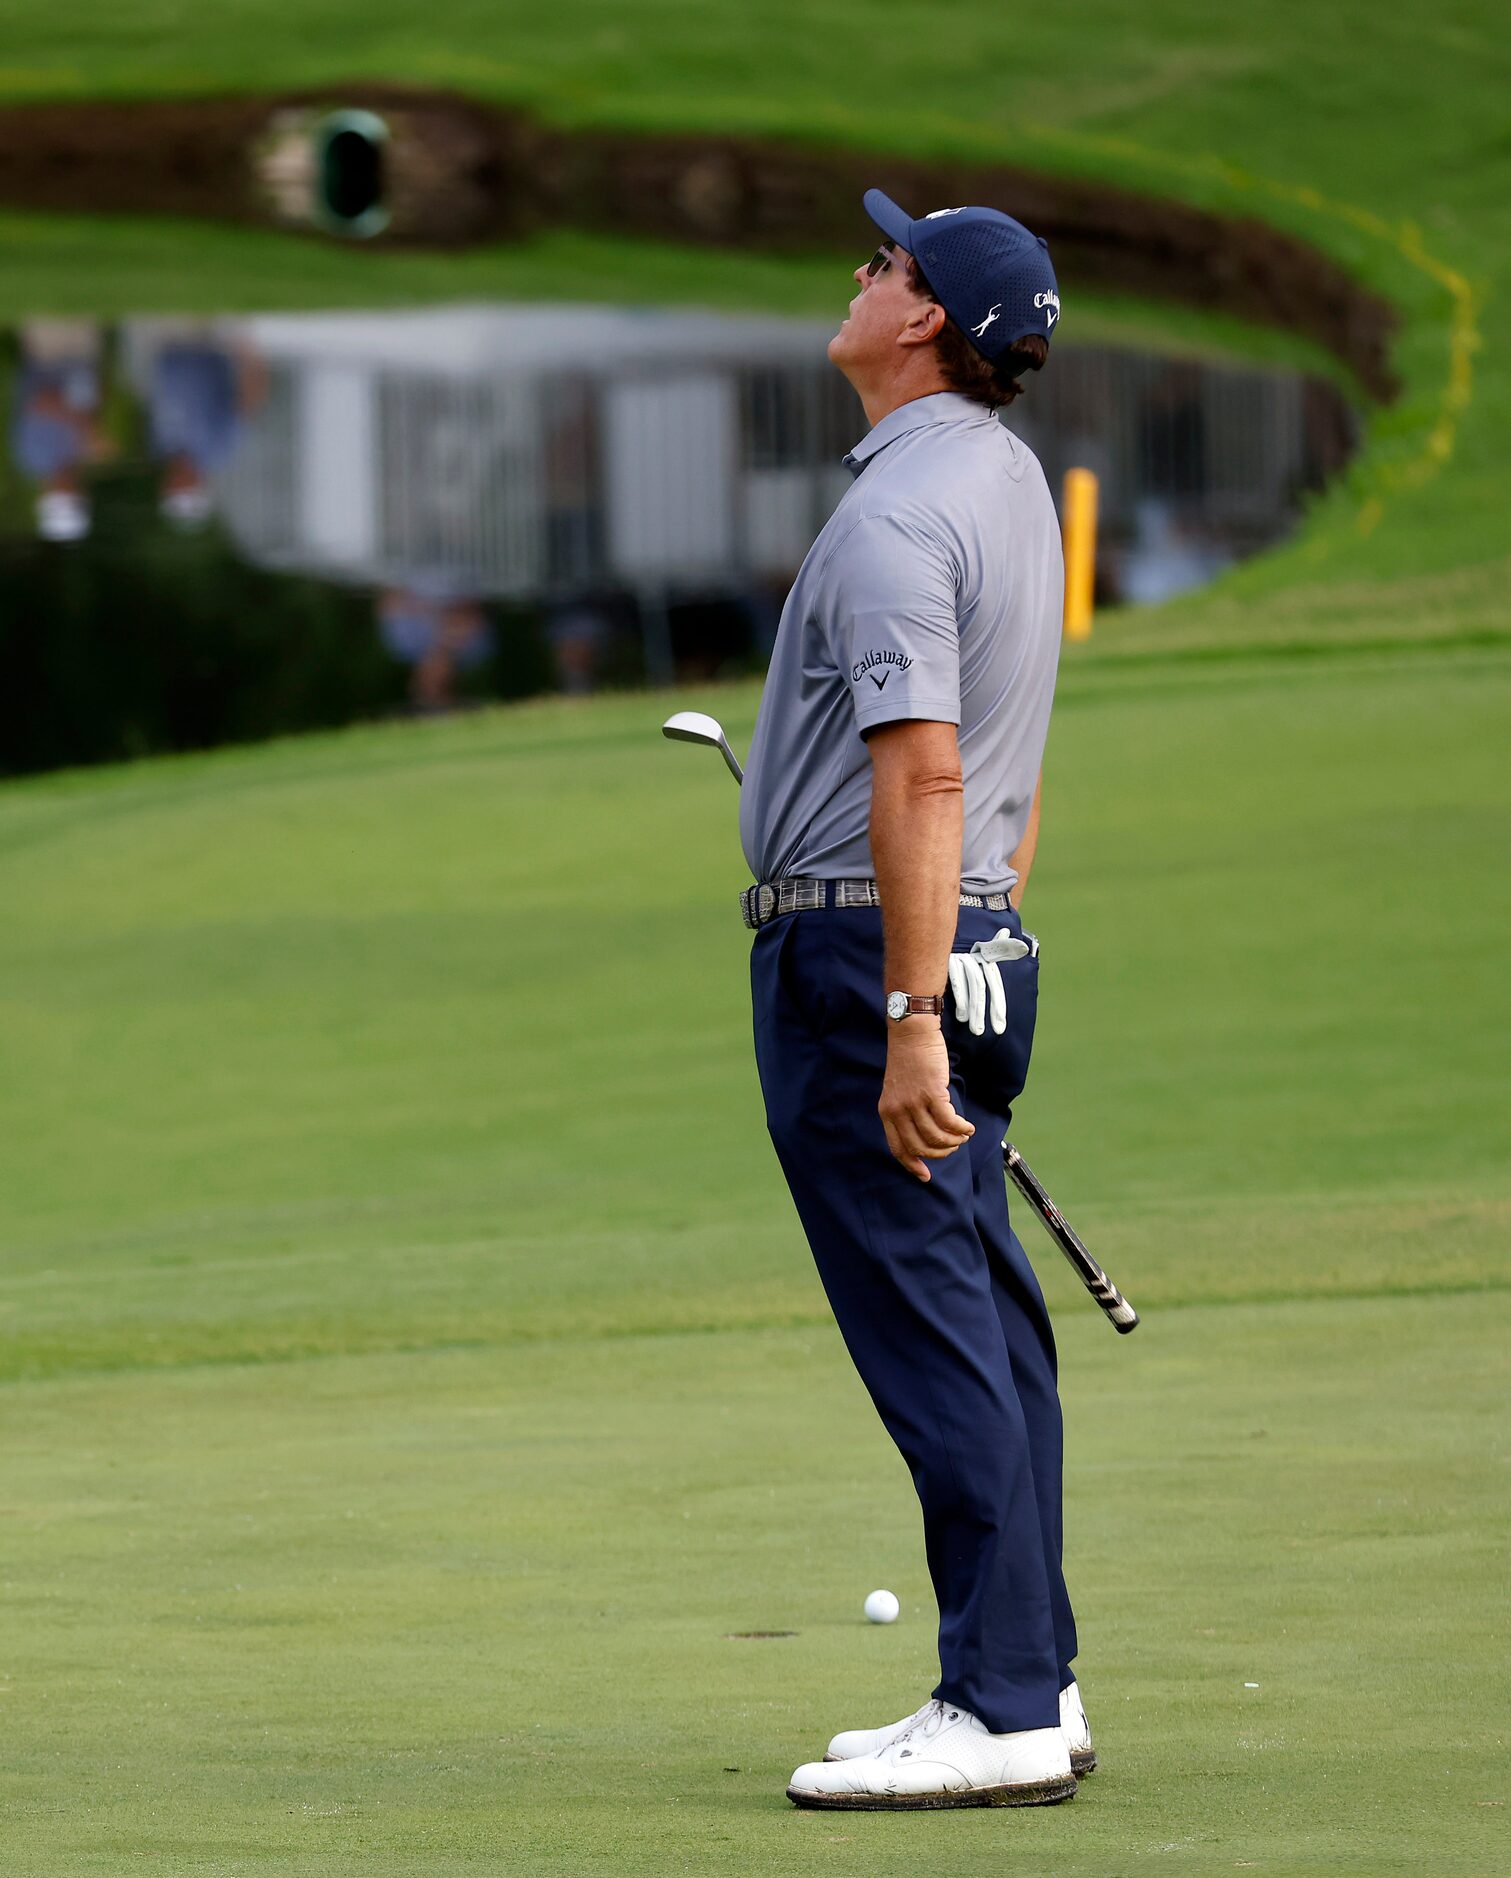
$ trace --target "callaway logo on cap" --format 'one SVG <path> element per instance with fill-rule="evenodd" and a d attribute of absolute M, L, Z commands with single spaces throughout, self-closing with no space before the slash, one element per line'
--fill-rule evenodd
<path fill-rule="evenodd" d="M 1061 313 L 1057 282 L 1045 242 L 1007 214 L 978 205 L 936 210 L 915 220 L 880 190 L 872 188 L 865 193 L 862 205 L 880 230 L 915 258 L 947 313 L 986 358 L 994 360 L 1022 338 L 1034 333 L 1048 341 Z"/>

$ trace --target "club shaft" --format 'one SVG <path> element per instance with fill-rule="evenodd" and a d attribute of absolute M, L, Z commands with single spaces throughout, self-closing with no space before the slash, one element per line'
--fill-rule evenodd
<path fill-rule="evenodd" d="M 1039 1216 L 1046 1229 L 1059 1246 L 1091 1295 L 1119 1332 L 1125 1334 L 1138 1327 L 1139 1317 L 1058 1210 L 1042 1185 L 1012 1143 L 1003 1141 L 1003 1155 L 1006 1172 Z"/>

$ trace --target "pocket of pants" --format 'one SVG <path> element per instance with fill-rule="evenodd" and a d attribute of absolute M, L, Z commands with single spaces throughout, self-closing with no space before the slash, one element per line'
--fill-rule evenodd
<path fill-rule="evenodd" d="M 1038 991 L 1038 957 L 1032 954 L 1000 965 L 1006 1003 L 1006 1028 L 1000 1034 L 993 1031 L 989 1021 L 982 1036 L 972 1035 L 966 1022 L 955 1016 L 953 994 L 947 996 L 945 1029 L 953 1058 L 958 1062 L 966 1094 L 995 1114 L 1005 1115 L 1022 1091 L 1027 1076 L 1036 1024 Z"/>
<path fill-rule="evenodd" d="M 780 995 L 786 1005 L 815 1039 L 821 1039 L 825 1033 L 828 1017 L 826 1000 L 823 995 L 823 972 L 816 968 L 813 957 L 814 943 L 820 937 L 812 920 L 804 927 L 805 914 L 794 913 L 777 922 L 783 929 L 776 939 L 775 976 Z"/>

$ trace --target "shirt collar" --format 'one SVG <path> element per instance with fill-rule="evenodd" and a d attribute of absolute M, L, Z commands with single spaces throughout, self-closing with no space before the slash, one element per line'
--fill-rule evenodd
<path fill-rule="evenodd" d="M 918 429 L 950 422 L 975 421 L 988 417 L 997 421 L 983 406 L 959 393 L 946 391 L 917 398 L 895 409 L 877 423 L 842 461 L 854 476 L 858 476 L 870 459 L 901 436 Z"/>

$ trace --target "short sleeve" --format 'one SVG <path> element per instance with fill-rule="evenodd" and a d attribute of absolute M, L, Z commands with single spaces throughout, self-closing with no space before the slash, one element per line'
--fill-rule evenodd
<path fill-rule="evenodd" d="M 864 518 L 843 538 L 827 571 L 830 648 L 849 687 L 857 729 L 863 731 L 891 721 L 925 719 L 960 724 L 957 572 L 947 549 L 936 537 L 905 518 L 888 515 Z"/>

